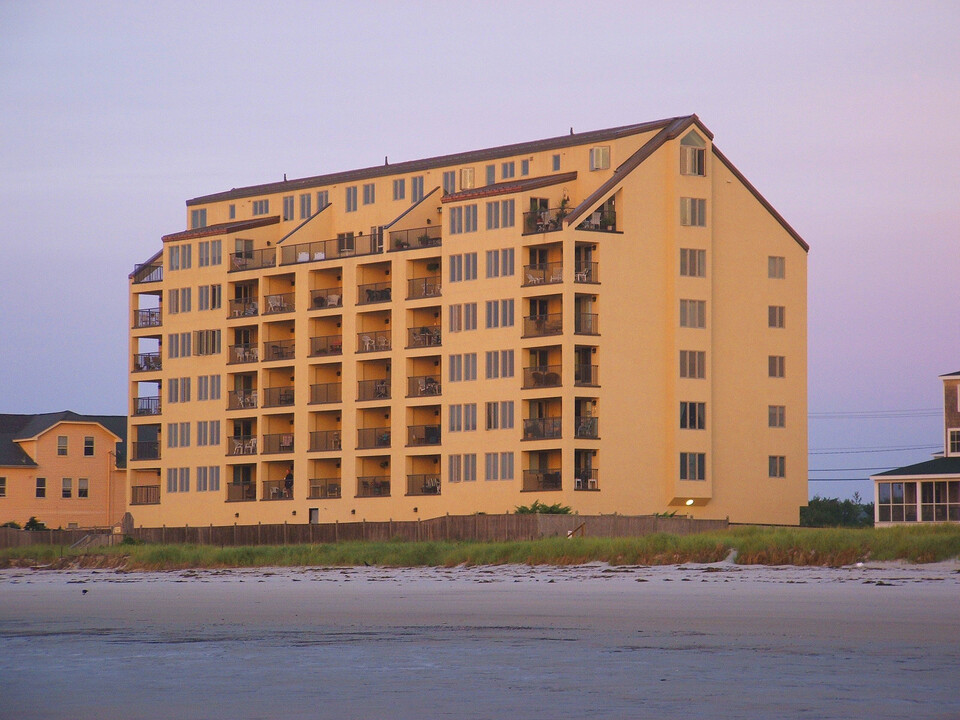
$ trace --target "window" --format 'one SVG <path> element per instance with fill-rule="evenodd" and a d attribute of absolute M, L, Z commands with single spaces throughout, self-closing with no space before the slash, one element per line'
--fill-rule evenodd
<path fill-rule="evenodd" d="M 60 435 L 57 439 L 57 456 L 66 456 L 68 453 L 68 440 L 67 436 Z"/>
<path fill-rule="evenodd" d="M 222 241 L 218 240 L 213 241 L 203 241 L 198 244 L 198 266 L 203 267 L 222 264 Z"/>
<path fill-rule="evenodd" d="M 768 461 L 768 474 L 770 478 L 784 478 L 786 473 L 785 470 L 785 456 L 769 456 Z"/>
<path fill-rule="evenodd" d="M 196 355 L 208 355 L 219 354 L 221 351 L 221 330 L 202 330 L 196 332 Z"/>
<path fill-rule="evenodd" d="M 375 183 L 367 183 L 363 185 L 363 205 L 375 204 Z"/>
<path fill-rule="evenodd" d="M 530 159 L 521 160 L 521 176 L 525 176 L 529 175 L 530 169 Z"/>
<path fill-rule="evenodd" d="M 191 229 L 195 229 L 202 228 L 207 226 L 206 209 L 195 209 L 191 211 Z"/>
<path fill-rule="evenodd" d="M 411 178 L 411 202 L 414 203 L 420 202 L 424 196 L 424 176 L 415 176 Z"/>
<path fill-rule="evenodd" d="M 181 357 L 188 357 L 192 354 L 191 347 L 191 333 L 185 332 L 180 334 L 180 345 Z"/>
<path fill-rule="evenodd" d="M 300 219 L 307 219 L 311 217 L 312 213 L 312 195 L 309 193 L 304 193 L 299 196 L 300 200 Z"/>
<path fill-rule="evenodd" d="M 485 480 L 499 480 L 499 453 L 485 453 Z"/>
<path fill-rule="evenodd" d="M 560 171 L 560 155 L 555 153 L 552 157 L 552 168 L 554 172 Z"/>
<path fill-rule="evenodd" d="M 948 435 L 948 455 L 960 455 L 960 429 L 950 429 Z"/>
<path fill-rule="evenodd" d="M 210 466 L 208 469 L 208 491 L 220 491 L 220 466 Z"/>
<path fill-rule="evenodd" d="M 182 288 L 180 291 L 181 298 L 180 299 L 180 308 L 181 312 L 190 312 L 192 303 L 192 288 Z"/>
<path fill-rule="evenodd" d="M 784 322 L 785 306 L 768 306 L 768 326 L 771 328 L 785 328 Z"/>
<path fill-rule="evenodd" d="M 702 227 L 706 226 L 706 200 L 702 198 L 680 198 L 681 225 L 686 226 L 695 226 Z"/>
<path fill-rule="evenodd" d="M 463 211 L 463 232 L 465 233 L 476 232 L 478 228 L 478 209 L 476 204 L 473 204 L 464 206 Z"/>
<path fill-rule="evenodd" d="M 196 470 L 196 490 L 199 492 L 203 492 L 207 490 L 208 482 L 208 467 L 198 466 Z"/>
<path fill-rule="evenodd" d="M 392 184 L 393 188 L 393 200 L 401 200 L 405 199 L 405 190 L 406 186 L 405 179 L 402 178 L 398 179 L 394 179 Z"/>
<path fill-rule="evenodd" d="M 499 351 L 486 351 L 486 379 L 495 379 L 499 378 L 500 363 L 499 362 Z"/>
<path fill-rule="evenodd" d="M 317 191 L 317 210 L 318 212 L 326 207 L 330 204 L 329 199 L 329 191 Z"/>
<path fill-rule="evenodd" d="M 214 266 L 222 264 L 222 240 L 215 240 L 210 242 L 210 264 Z"/>
<path fill-rule="evenodd" d="M 166 444 L 168 448 L 175 448 L 179 446 L 178 437 L 178 423 L 167 423 L 167 440 Z"/>
<path fill-rule="evenodd" d="M 209 266 L 210 262 L 209 251 L 210 253 L 209 241 L 203 241 L 198 244 L 198 266 L 201 267 Z"/>
<path fill-rule="evenodd" d="M 46 479 L 41 477 L 36 478 L 35 493 L 35 498 L 46 498 Z"/>
<path fill-rule="evenodd" d="M 230 204 L 228 208 L 228 216 L 231 220 L 236 218 L 236 205 L 234 204 Z"/>
<path fill-rule="evenodd" d="M 294 196 L 284 196 L 282 201 L 283 209 L 283 221 L 294 220 Z"/>
<path fill-rule="evenodd" d="M 221 396 L 221 379 L 220 375 L 210 375 L 210 400 L 218 400 Z"/>
<path fill-rule="evenodd" d="M 456 171 L 445 171 L 442 176 L 442 186 L 444 194 L 451 194 L 455 192 L 456 182 Z"/>
<path fill-rule="evenodd" d="M 475 431 L 477 426 L 477 406 L 475 403 L 463 404 L 463 427 L 464 431 Z"/>
<path fill-rule="evenodd" d="M 485 430 L 499 429 L 499 402 L 487 402 L 485 406 L 486 409 Z"/>
<path fill-rule="evenodd" d="M 462 478 L 462 455 L 449 455 L 448 478 L 448 482 L 460 482 Z"/>
<path fill-rule="evenodd" d="M 449 328 L 450 332 L 458 332 L 463 329 L 462 306 L 461 304 L 454 304 L 449 306 Z"/>
<path fill-rule="evenodd" d="M 205 310 L 217 309 L 221 307 L 221 300 L 222 294 L 220 284 L 204 286 L 198 287 L 198 309 L 202 311 Z"/>
<path fill-rule="evenodd" d="M 179 313 L 179 304 L 180 294 L 178 289 L 170 289 L 168 292 L 167 314 L 171 315 Z"/>
<path fill-rule="evenodd" d="M 7 493 L 6 477 L 0 477 L 0 497 L 6 497 Z"/>
<path fill-rule="evenodd" d="M 189 492 L 190 488 L 190 469 L 185 467 L 183 468 L 179 468 L 179 492 Z"/>
<path fill-rule="evenodd" d="M 486 278 L 498 277 L 500 274 L 500 251 L 498 250 L 486 251 Z"/>
<path fill-rule="evenodd" d="M 476 462 L 476 454 L 463 454 L 463 482 L 471 482 L 476 481 L 477 477 Z"/>
<path fill-rule="evenodd" d="M 680 479 L 699 481 L 705 480 L 705 453 L 680 453 Z"/>
<path fill-rule="evenodd" d="M 450 355 L 448 364 L 449 368 L 449 380 L 452 382 L 457 382 L 462 380 L 463 360 L 463 356 L 459 354 Z"/>
<path fill-rule="evenodd" d="M 174 378 L 168 385 L 168 397 L 167 399 L 168 403 L 173 404 L 179 402 L 179 384 Z"/>
<path fill-rule="evenodd" d="M 463 406 L 459 404 L 454 404 L 449 407 L 448 418 L 448 430 L 451 432 L 455 432 L 462 431 L 463 425 Z"/>
<path fill-rule="evenodd" d="M 254 200 L 252 204 L 252 212 L 254 216 L 261 215 L 265 215 L 269 213 L 269 199 L 262 199 L 260 200 Z"/>
<path fill-rule="evenodd" d="M 176 468 L 168 468 L 167 473 L 167 489 L 166 487 L 168 493 L 176 493 L 178 488 L 177 481 L 178 474 Z"/>
<path fill-rule="evenodd" d="M 449 256 L 449 274 L 451 282 L 463 281 L 463 256 L 460 254 Z"/>
<path fill-rule="evenodd" d="M 501 401 L 499 402 L 490 402 L 486 403 L 486 430 L 507 429 L 512 429 L 514 426 L 514 401 Z"/>
<path fill-rule="evenodd" d="M 705 403 L 701 402 L 680 402 L 680 429 L 690 429 L 701 430 L 705 429 Z"/>
<path fill-rule="evenodd" d="M 904 483 L 877 483 L 877 512 L 879 521 L 908 521 L 917 522 L 917 483 L 913 482 Z"/>
<path fill-rule="evenodd" d="M 353 212 L 357 210 L 357 190 L 356 186 L 352 186 L 345 188 L 345 212 Z"/>
<path fill-rule="evenodd" d="M 477 329 L 477 303 L 467 303 L 463 305 L 464 322 L 463 325 L 464 330 L 468 331 Z"/>
<path fill-rule="evenodd" d="M 785 406 L 779 405 L 770 405 L 768 408 L 768 427 L 775 428 L 781 428 L 785 427 Z"/>
<path fill-rule="evenodd" d="M 201 375 L 197 377 L 198 397 L 198 401 L 204 401 L 209 399 L 209 377 Z"/>
<path fill-rule="evenodd" d="M 183 422 L 179 424 L 179 447 L 190 447 L 190 422 Z"/>
<path fill-rule="evenodd" d="M 695 328 L 705 328 L 706 313 L 705 308 L 706 302 L 702 300 L 698 300 L 680 299 L 680 327 Z"/>
<path fill-rule="evenodd" d="M 512 248 L 501 249 L 501 275 L 505 277 L 508 276 L 513 276 L 515 272 L 515 250 Z"/>
<path fill-rule="evenodd" d="M 491 185 L 495 183 L 495 172 L 496 170 L 495 165 L 486 165 L 486 184 Z"/>
<path fill-rule="evenodd" d="M 768 356 L 768 375 L 772 378 L 781 378 L 785 377 L 785 356 Z"/>
<path fill-rule="evenodd" d="M 461 190 L 473 189 L 475 185 L 475 177 L 474 168 L 462 168 L 460 172 L 460 184 Z"/>
<path fill-rule="evenodd" d="M 490 230 L 502 227 L 513 227 L 515 224 L 515 201 L 512 199 L 508 200 L 490 202 L 486 203 L 486 229 Z"/>
<path fill-rule="evenodd" d="M 72 497 L 72 478 L 62 478 L 62 498 L 67 499 Z"/>
<path fill-rule="evenodd" d="M 477 354 L 475 353 L 464 354 L 463 380 L 468 381 L 477 380 Z"/>
<path fill-rule="evenodd" d="M 473 252 L 463 254 L 464 260 L 464 271 L 463 280 L 476 280 L 478 276 L 478 253 Z"/>
<path fill-rule="evenodd" d="M 680 158 L 680 173 L 686 175 L 694 175 L 701 176 L 705 175 L 705 142 L 695 131 L 691 131 L 681 139 Z"/>
<path fill-rule="evenodd" d="M 775 279 L 785 279 L 785 257 L 779 256 L 768 256 L 768 278 Z"/>
<path fill-rule="evenodd" d="M 590 171 L 608 169 L 610 164 L 609 146 L 599 146 L 590 149 Z"/>
<path fill-rule="evenodd" d="M 170 246 L 168 249 L 168 267 L 171 271 L 180 269 L 180 246 Z"/>
<path fill-rule="evenodd" d="M 501 465 L 500 480 L 510 480 L 514 479 L 514 454 L 511 452 L 503 452 L 500 457 Z"/>
<path fill-rule="evenodd" d="M 499 301 L 494 300 L 486 302 L 486 329 L 495 328 L 500 327 L 500 319 L 499 312 L 500 306 Z"/>
<path fill-rule="evenodd" d="M 78 478 L 77 485 L 77 498 L 89 498 L 89 479 L 85 478 Z"/>
<path fill-rule="evenodd" d="M 85 436 L 84 439 L 84 453 L 83 453 L 85 457 L 93 457 L 95 453 L 95 441 L 94 437 L 90 436 Z"/>
<path fill-rule="evenodd" d="M 173 333 L 168 335 L 168 341 L 167 345 L 168 351 L 168 358 L 175 358 L 179 357 L 179 334 Z"/>
<path fill-rule="evenodd" d="M 690 277 L 706 277 L 706 270 L 705 249 L 698 249 L 680 248 L 680 275 Z"/>
<path fill-rule="evenodd" d="M 454 207 L 449 209 L 448 215 L 449 219 L 449 230 L 450 234 L 461 234 L 463 231 L 463 207 Z"/>
<path fill-rule="evenodd" d="M 680 350 L 680 378 L 686 378 L 701 379 L 705 378 L 705 351 Z"/>
<path fill-rule="evenodd" d="M 515 176 L 515 161 L 509 161 L 507 162 L 503 162 L 501 166 L 501 175 L 502 179 L 509 179 Z"/>
<path fill-rule="evenodd" d="M 486 230 L 497 229 L 500 227 L 500 201 L 495 201 L 486 203 Z"/>
<path fill-rule="evenodd" d="M 197 446 L 206 446 L 208 443 L 208 421 L 198 421 L 197 425 L 196 442 Z"/>
<path fill-rule="evenodd" d="M 501 377 L 505 378 L 514 376 L 514 350 L 501 350 Z"/>

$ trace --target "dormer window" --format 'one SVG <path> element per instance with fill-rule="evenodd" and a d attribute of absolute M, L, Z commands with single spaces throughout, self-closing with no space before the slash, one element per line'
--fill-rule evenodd
<path fill-rule="evenodd" d="M 695 131 L 691 131 L 681 139 L 680 172 L 684 175 L 688 175 L 705 176 L 705 151 L 706 143 Z"/>

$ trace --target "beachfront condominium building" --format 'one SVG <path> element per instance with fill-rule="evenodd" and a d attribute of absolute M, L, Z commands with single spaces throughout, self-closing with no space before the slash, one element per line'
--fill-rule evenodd
<path fill-rule="evenodd" d="M 672 513 L 737 521 L 796 524 L 807 498 L 806 427 L 806 244 L 721 152 L 696 115 L 230 190 L 187 200 L 187 229 L 162 237 L 162 247 L 130 274 L 130 511 L 140 526 L 413 519 L 455 514 L 508 512 L 533 502 L 568 505 L 579 513 Z"/>

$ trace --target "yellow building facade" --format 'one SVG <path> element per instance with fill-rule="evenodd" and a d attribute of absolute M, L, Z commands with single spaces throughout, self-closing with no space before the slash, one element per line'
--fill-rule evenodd
<path fill-rule="evenodd" d="M 130 513 L 142 526 L 411 519 L 457 514 L 507 512 L 533 502 L 562 503 L 583 514 L 670 512 L 742 522 L 797 524 L 806 498 L 806 244 L 716 147 L 710 132 L 695 115 L 464 153 L 232 190 L 187 201 L 187 230 L 164 236 L 161 249 L 130 275 Z"/>

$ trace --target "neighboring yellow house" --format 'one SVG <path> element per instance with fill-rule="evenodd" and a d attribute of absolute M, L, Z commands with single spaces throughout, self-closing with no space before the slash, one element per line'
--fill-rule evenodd
<path fill-rule="evenodd" d="M 0 522 L 16 522 L 22 526 L 32 515 L 52 529 L 107 527 L 120 521 L 126 509 L 125 439 L 127 418 L 123 416 L 91 416 L 65 411 L 56 413 L 29 415 L 0 414 Z"/>
<path fill-rule="evenodd" d="M 507 512 L 534 501 L 567 504 L 579 513 L 671 513 L 744 522 L 797 524 L 807 496 L 806 244 L 714 145 L 712 133 L 694 115 L 457 154 L 236 189 L 187 201 L 188 230 L 163 236 L 162 248 L 130 274 L 130 510 L 138 526 L 408 519 L 454 514 Z"/>

